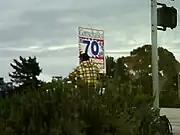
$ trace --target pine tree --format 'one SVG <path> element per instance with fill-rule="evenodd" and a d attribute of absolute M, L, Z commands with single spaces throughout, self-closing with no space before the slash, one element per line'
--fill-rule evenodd
<path fill-rule="evenodd" d="M 25 58 L 24 58 L 20 56 L 19 59 L 19 61 L 15 59 L 12 61 L 15 62 L 10 64 L 11 66 L 14 70 L 11 74 L 10 72 L 9 75 L 11 79 L 12 82 L 18 85 L 27 85 L 38 84 L 39 82 L 38 78 L 36 77 L 39 76 L 42 71 L 43 70 L 39 67 L 39 63 L 37 61 L 36 57 L 32 58 L 31 57 Z"/>

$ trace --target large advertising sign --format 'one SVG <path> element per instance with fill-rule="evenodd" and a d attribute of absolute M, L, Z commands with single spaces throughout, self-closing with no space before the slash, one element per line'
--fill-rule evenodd
<path fill-rule="evenodd" d="M 79 40 L 79 54 L 83 53 L 87 53 L 91 58 L 91 62 L 92 61 L 97 64 L 100 70 L 100 73 L 106 73 L 105 60 L 104 42 L 104 31 L 102 30 L 94 29 L 90 28 L 78 27 L 79 36 L 78 34 Z"/>

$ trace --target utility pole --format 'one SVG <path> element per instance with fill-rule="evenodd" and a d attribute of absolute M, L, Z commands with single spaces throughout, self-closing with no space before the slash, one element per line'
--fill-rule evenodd
<path fill-rule="evenodd" d="M 178 73 L 178 83 L 177 81 L 178 89 L 178 96 L 180 99 L 180 73 Z"/>
<path fill-rule="evenodd" d="M 157 0 L 151 0 L 151 35 L 152 51 L 152 71 L 153 87 L 153 95 L 155 99 L 154 100 L 154 107 L 159 108 L 159 83 L 158 66 L 158 54 L 157 37 Z"/>
<path fill-rule="evenodd" d="M 158 58 L 158 53 L 157 36 L 157 30 L 167 31 L 166 30 L 166 28 L 169 28 L 174 29 L 177 25 L 177 10 L 173 7 L 169 7 L 165 5 L 167 4 L 162 3 L 158 3 L 157 0 L 151 0 L 151 33 L 152 51 L 152 69 L 153 93 L 154 99 L 155 97 L 154 103 L 154 107 L 159 108 L 159 96 L 160 92 L 159 87 L 159 77 L 158 62 L 159 56 Z M 162 6 L 159 8 L 157 8 L 157 5 Z M 180 92 L 179 90 L 179 94 L 180 96 Z M 161 27 L 158 27 L 159 26 Z M 179 78 L 179 75 L 178 76 Z"/>

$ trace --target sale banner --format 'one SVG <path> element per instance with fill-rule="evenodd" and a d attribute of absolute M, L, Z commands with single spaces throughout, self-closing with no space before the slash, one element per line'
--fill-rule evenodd
<path fill-rule="evenodd" d="M 86 53 L 90 56 L 92 62 L 93 61 L 99 67 L 100 71 L 100 73 L 106 73 L 105 59 L 104 42 L 104 31 L 102 30 L 94 29 L 90 28 L 78 27 L 78 32 L 79 48 L 79 54 Z"/>

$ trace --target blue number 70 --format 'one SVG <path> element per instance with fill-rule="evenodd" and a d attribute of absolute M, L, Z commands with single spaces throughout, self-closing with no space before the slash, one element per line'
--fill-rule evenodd
<path fill-rule="evenodd" d="M 91 46 L 91 51 L 93 55 L 98 55 L 99 51 L 99 47 L 97 42 L 96 41 L 92 41 L 92 44 L 91 41 L 87 40 L 83 40 L 83 43 L 87 45 L 85 49 L 85 53 L 89 54 L 88 53 L 88 51 L 90 44 Z M 96 50 L 94 50 L 94 47 L 96 47 Z"/>
<path fill-rule="evenodd" d="M 86 52 L 88 55 L 88 50 L 90 43 L 90 41 L 88 40 L 83 40 L 83 43 L 88 45 L 86 46 L 85 50 L 85 54 Z"/>

